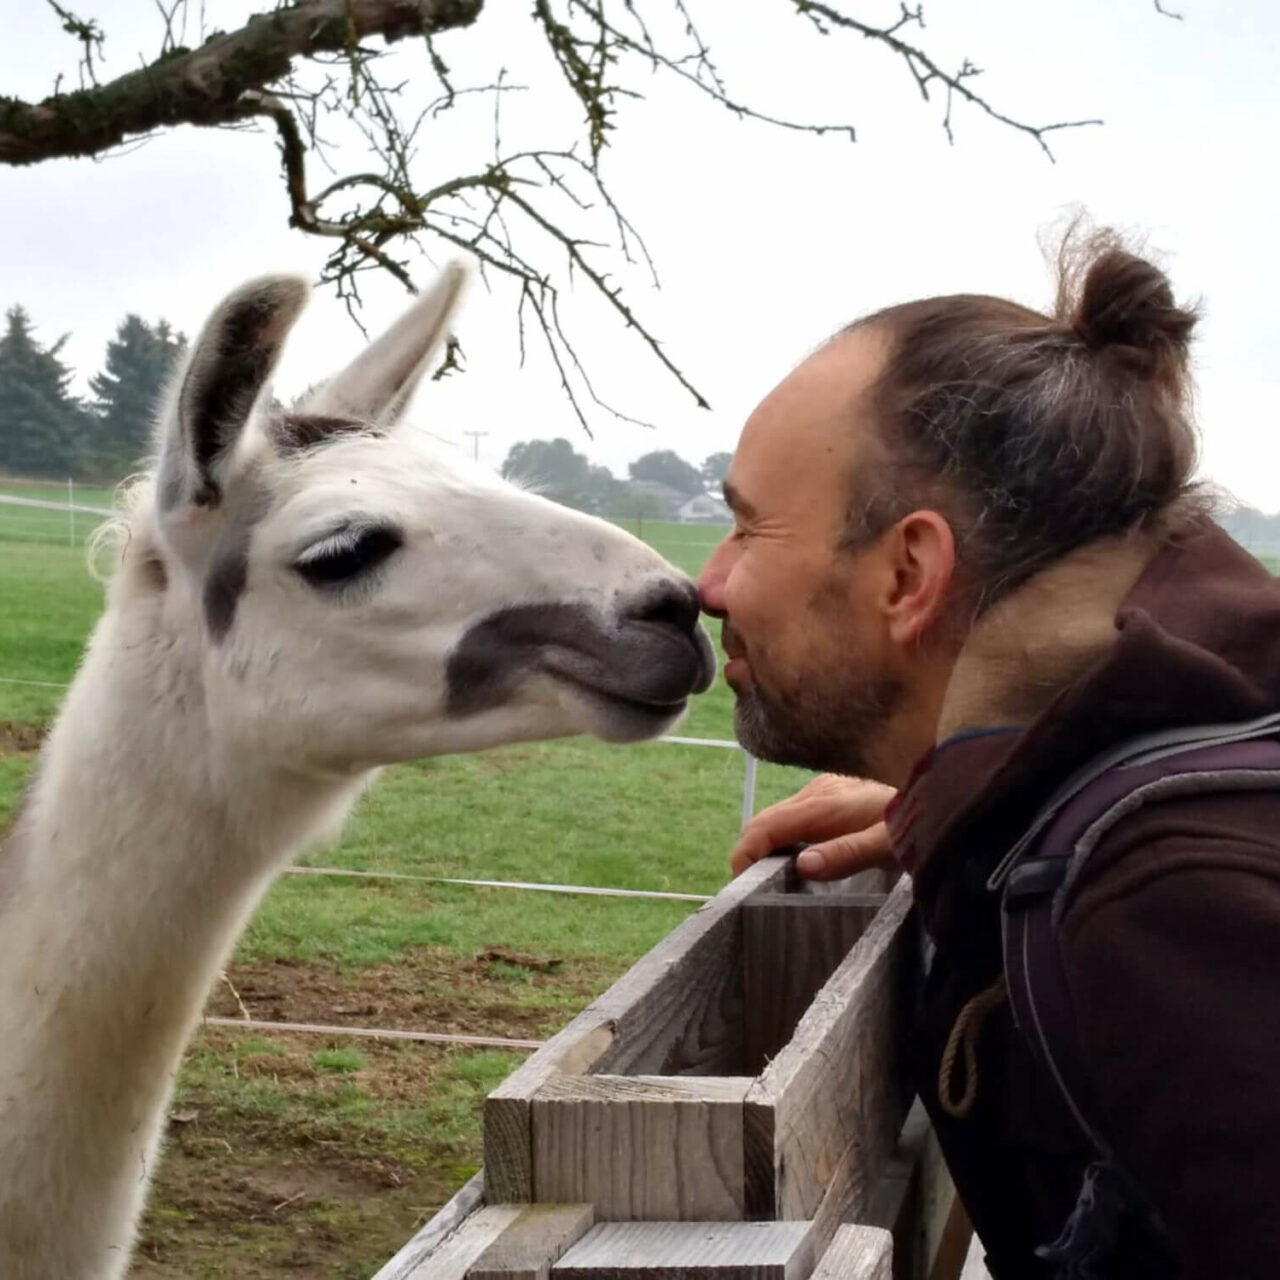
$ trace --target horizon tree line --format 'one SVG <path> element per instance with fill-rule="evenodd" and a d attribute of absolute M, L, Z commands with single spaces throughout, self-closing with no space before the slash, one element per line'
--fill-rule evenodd
<path fill-rule="evenodd" d="M 80 396 L 72 389 L 76 372 L 62 355 L 69 335 L 42 343 L 27 309 L 17 304 L 8 309 L 0 342 L 0 472 L 22 477 L 116 481 L 138 468 L 150 453 L 155 411 L 173 369 L 185 351 L 186 338 L 162 318 L 151 323 L 134 313 L 125 314 L 106 346 L 101 369 L 88 379 L 88 395 Z M 663 490 L 691 497 L 721 485 L 732 455 L 714 451 L 697 467 L 670 449 L 651 451 L 629 464 L 627 480 L 617 477 L 606 467 L 594 464 L 563 437 L 552 440 L 536 439 L 514 443 L 500 469 L 504 477 L 530 485 L 554 500 L 592 513 L 658 517 L 664 513 Z"/>

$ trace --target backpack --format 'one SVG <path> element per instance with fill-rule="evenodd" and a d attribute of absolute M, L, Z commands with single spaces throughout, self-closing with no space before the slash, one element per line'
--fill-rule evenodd
<path fill-rule="evenodd" d="M 1059 941 L 1059 928 L 1072 889 L 1095 847 L 1118 822 L 1145 805 L 1194 794 L 1280 789 L 1280 713 L 1243 723 L 1188 727 L 1150 734 L 1125 742 L 1087 763 L 1052 796 L 988 879 L 987 889 L 1000 893 L 1004 969 L 1015 1025 L 1053 1079 L 1094 1152 L 1075 1205 L 1058 1238 L 1036 1251 L 1042 1259 L 1056 1266 L 1060 1280 L 1085 1280 L 1106 1274 L 1106 1263 L 1121 1237 L 1138 1233 L 1155 1258 L 1167 1262 L 1169 1276 L 1177 1274 L 1176 1256 L 1166 1229 L 1090 1117 L 1097 1114 L 1083 1067 L 1075 1016 Z"/>

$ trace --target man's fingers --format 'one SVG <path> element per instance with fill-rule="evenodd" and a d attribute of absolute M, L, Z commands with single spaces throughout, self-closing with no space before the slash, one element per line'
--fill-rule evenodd
<path fill-rule="evenodd" d="M 878 826 L 886 804 L 893 794 L 892 788 L 873 782 L 824 774 L 809 783 L 796 794 L 761 811 L 746 824 L 730 857 L 733 874 L 738 876 L 757 861 L 778 849 L 800 843 L 831 843 L 842 837 L 856 841 L 865 839 Z M 835 878 L 853 871 L 834 871 L 826 878 Z M 887 833 L 883 838 L 887 855 Z M 835 865 L 844 865 L 839 857 Z M 875 848 L 877 836 L 870 847 Z"/>
<path fill-rule="evenodd" d="M 736 877 L 760 859 L 781 848 L 801 842 L 810 836 L 812 820 L 803 803 L 798 803 L 795 796 L 761 811 L 746 824 L 731 855 L 731 868 Z"/>
<path fill-rule="evenodd" d="M 798 872 L 808 879 L 821 880 L 841 879 L 867 869 L 891 866 L 893 862 L 891 843 L 886 825 L 882 822 L 863 830 L 810 846 L 799 854 L 796 863 Z"/>

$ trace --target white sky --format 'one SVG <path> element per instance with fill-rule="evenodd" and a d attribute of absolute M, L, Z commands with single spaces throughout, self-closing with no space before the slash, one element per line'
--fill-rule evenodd
<path fill-rule="evenodd" d="M 640 273 L 620 272 L 634 306 L 714 406 L 699 412 L 643 348 L 579 289 L 567 311 L 599 389 L 612 402 L 659 425 L 647 431 L 594 415 L 595 442 L 583 436 L 541 355 L 518 367 L 510 292 L 474 290 L 459 326 L 470 372 L 421 393 L 416 416 L 450 438 L 482 430 L 481 457 L 497 466 L 514 440 L 561 435 L 620 474 L 640 452 L 670 446 L 697 464 L 708 452 L 732 448 L 749 409 L 808 350 L 848 319 L 898 299 L 963 290 L 1002 293 L 1039 305 L 1050 295 L 1036 232 L 1079 204 L 1099 221 L 1145 232 L 1185 296 L 1201 296 L 1206 314 L 1197 356 L 1205 473 L 1252 505 L 1280 509 L 1280 373 L 1272 356 L 1280 267 L 1273 239 L 1280 215 L 1275 159 L 1280 122 L 1280 6 L 1272 0 L 1169 0 L 1185 20 L 1162 19 L 1147 0 L 926 0 L 927 31 L 917 36 L 949 66 L 966 54 L 987 71 L 977 86 L 1004 112 L 1036 123 L 1098 115 L 1106 125 L 1054 135 L 1055 166 L 1028 139 L 961 109 L 953 148 L 900 64 L 861 39 L 820 38 L 780 0 L 690 0 L 734 93 L 775 114 L 856 124 L 859 142 L 808 138 L 738 121 L 689 91 L 639 74 L 647 99 L 625 106 L 607 170 L 620 201 L 647 239 L 664 285 L 655 293 Z M 182 129 L 109 161 L 64 161 L 0 173 L 0 306 L 22 301 L 45 339 L 71 331 L 67 356 L 87 374 L 125 311 L 165 317 L 191 334 L 221 294 L 247 276 L 286 268 L 314 276 L 328 246 L 290 231 L 272 136 Z M 513 81 L 536 87 L 506 107 L 510 137 L 566 146 L 574 137 L 577 112 L 520 2 L 490 0 L 478 24 L 439 41 L 461 84 L 490 78 L 504 66 Z M 60 69 L 74 74 L 75 48 L 41 0 L 7 0 L 0 90 L 41 98 Z M 295 332 L 278 384 L 286 396 L 323 377 L 352 353 L 360 339 L 337 300 L 321 292 Z M 108 34 L 106 74 L 119 74 L 159 48 L 158 18 L 152 0 L 80 0 L 77 12 L 98 17 Z M 491 107 L 447 113 L 420 144 L 424 182 L 491 155 Z M 404 304 L 391 284 L 367 288 L 366 323 L 375 328 Z M 230 27 L 263 3 L 205 0 L 210 27 Z M 417 43 L 402 45 L 388 77 L 425 78 L 425 54 Z M 848 12 L 877 21 L 897 10 L 881 0 L 839 0 Z M 640 0 L 662 14 L 670 0 Z"/>

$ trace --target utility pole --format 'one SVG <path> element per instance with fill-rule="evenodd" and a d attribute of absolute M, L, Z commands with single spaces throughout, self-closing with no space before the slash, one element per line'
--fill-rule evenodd
<path fill-rule="evenodd" d="M 478 461 L 479 447 L 479 440 L 489 434 L 487 431 L 465 431 L 463 434 L 473 439 L 473 459 Z"/>

